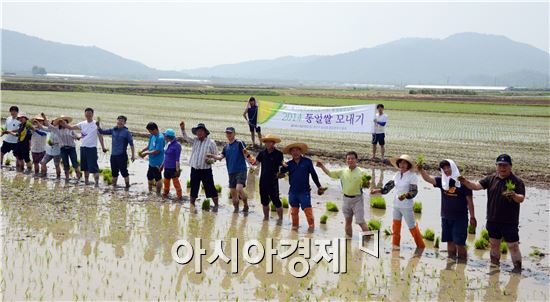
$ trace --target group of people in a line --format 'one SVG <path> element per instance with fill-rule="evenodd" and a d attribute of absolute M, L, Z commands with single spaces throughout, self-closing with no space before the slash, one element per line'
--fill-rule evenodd
<path fill-rule="evenodd" d="M 351 237 L 353 218 L 366 236 L 370 234 L 364 215 L 364 188 L 371 187 L 362 178 L 367 172 L 358 166 L 358 154 L 354 151 L 346 152 L 346 168 L 329 170 L 321 160 L 315 163 L 305 155 L 308 151 L 307 144 L 299 142 L 288 144 L 281 151 L 277 147 L 282 138 L 269 134 L 261 136 L 257 121 L 257 103 L 252 97 L 248 102 L 245 118 L 249 124 L 253 140 L 255 131 L 265 148 L 254 156 L 249 152 L 245 143 L 236 138 L 235 127 L 226 127 L 225 132 L 227 141 L 220 153 L 205 124 L 201 123 L 191 128 L 192 137 L 187 134 L 185 121 L 180 121 L 181 139 L 192 147 L 189 159 L 190 173 L 190 205 L 193 212 L 201 184 L 207 198 L 213 199 L 213 211 L 218 211 L 219 199 L 213 176 L 212 165 L 217 161 L 225 159 L 229 180 L 230 193 L 235 213 L 239 213 L 241 200 L 243 204 L 242 212 L 248 212 L 249 206 L 245 190 L 248 166 L 260 166 L 259 192 L 265 221 L 269 220 L 270 202 L 274 206 L 277 214 L 277 224 L 282 224 L 283 212 L 279 189 L 279 179 L 288 176 L 290 186 L 288 196 L 292 228 L 298 230 L 300 207 L 305 215 L 309 231 L 315 230 L 315 221 L 312 208 L 310 177 L 316 186 L 318 195 L 322 195 L 327 188 L 321 185 L 315 166 L 332 178 L 340 180 L 343 197 L 343 213 L 345 220 L 345 233 Z M 441 210 L 442 242 L 447 242 L 449 258 L 467 259 L 466 242 L 468 225 L 477 226 L 474 209 L 472 190 L 487 190 L 487 229 L 490 237 L 491 263 L 498 266 L 500 259 L 500 244 L 503 239 L 510 249 L 515 272 L 521 272 L 521 254 L 519 248 L 519 216 L 520 204 L 525 200 L 525 187 L 522 181 L 512 173 L 512 160 L 509 155 L 503 154 L 496 159 L 496 173 L 475 182 L 465 179 L 452 159 L 444 159 L 439 164 L 441 175 L 435 177 L 430 175 L 408 155 L 391 158 L 390 162 L 398 170 L 393 179 L 380 188 L 370 188 L 370 194 L 387 194 L 393 191 L 392 245 L 397 250 L 400 245 L 402 222 L 403 218 L 418 249 L 424 249 L 425 245 L 413 211 L 413 201 L 418 193 L 418 179 L 416 169 L 424 180 L 441 190 Z M 70 178 L 70 165 L 74 168 L 77 179 L 84 172 L 85 184 L 89 183 L 89 174 L 94 174 L 95 186 L 99 185 L 99 175 L 97 141 L 106 153 L 102 135 L 112 135 L 110 163 L 114 187 L 120 174 L 125 179 L 126 188 L 130 186 L 128 167 L 129 161 L 127 147 L 131 147 L 131 161 L 135 161 L 135 152 L 132 134 L 125 125 L 128 119 L 122 115 L 118 116 L 116 126 L 103 129 L 99 121 L 94 120 L 94 109 L 85 108 L 83 121 L 73 125 L 73 118 L 62 115 L 50 121 L 43 113 L 30 119 L 13 105 L 1 135 L 5 135 L 1 149 L 1 164 L 6 154 L 12 150 L 17 160 L 17 171 L 31 170 L 34 163 L 34 174 L 47 176 L 47 163 L 53 159 L 57 178 L 61 175 L 61 161 L 66 179 Z M 182 148 L 173 129 L 160 130 L 156 123 L 150 121 L 146 126 L 149 136 L 148 145 L 138 152 L 139 157 L 148 158 L 147 178 L 149 191 L 168 197 L 172 182 L 178 200 L 183 200 L 183 192 L 179 179 L 181 172 L 180 160 Z M 379 127 L 384 127 L 387 120 L 380 103 L 374 123 Z M 373 144 L 385 145 L 383 132 L 373 134 Z M 80 140 L 80 164 L 77 160 L 76 140 Z M 285 160 L 283 154 L 290 154 L 291 160 Z"/>

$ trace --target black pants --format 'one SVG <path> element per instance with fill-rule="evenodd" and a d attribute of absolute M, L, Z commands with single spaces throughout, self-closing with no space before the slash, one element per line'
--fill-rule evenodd
<path fill-rule="evenodd" d="M 207 198 L 211 198 L 218 197 L 218 193 L 215 187 L 213 178 L 212 169 L 197 169 L 191 168 L 190 181 L 191 186 L 190 193 L 190 198 L 197 198 L 200 187 L 201 181 L 204 187 L 205 193 Z"/>
<path fill-rule="evenodd" d="M 112 177 L 118 177 L 119 173 L 125 178 L 129 176 L 128 169 L 127 170 L 128 161 L 128 157 L 126 153 L 119 155 L 111 155 L 110 160 L 111 167 Z"/>
<path fill-rule="evenodd" d="M 278 179 L 276 178 L 274 179 L 260 179 L 260 183 L 259 185 L 261 204 L 268 207 L 270 200 L 276 208 L 280 208 L 282 205 L 279 194 L 279 188 Z"/>

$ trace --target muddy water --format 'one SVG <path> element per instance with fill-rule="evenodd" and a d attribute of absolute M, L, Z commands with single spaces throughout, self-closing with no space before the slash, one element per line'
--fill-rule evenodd
<path fill-rule="evenodd" d="M 132 184 L 130 191 L 114 190 L 104 184 L 98 189 L 75 182 L 56 181 L 50 173 L 48 180 L 17 173 L 8 168 L 2 169 L 2 277 L 1 290 L 4 300 L 72 299 L 113 300 L 277 299 L 400 300 L 548 300 L 549 270 L 548 257 L 528 256 L 534 248 L 548 253 L 549 191 L 532 188 L 527 188 L 527 200 L 521 207 L 520 228 L 521 245 L 525 269 L 521 276 L 509 273 L 511 266 L 509 255 L 504 256 L 500 271 L 489 267 L 489 251 L 474 250 L 474 235 L 468 236 L 469 258 L 467 265 L 447 261 L 444 242 L 438 250 L 430 241 L 421 256 L 414 256 L 414 243 L 407 230 L 402 230 L 402 250 L 391 251 L 391 238 L 380 234 L 380 258 L 369 256 L 360 250 L 361 240 L 355 225 L 353 239 L 347 242 L 347 274 L 334 274 L 331 262 L 312 263 L 309 274 L 302 279 L 291 276 L 288 267 L 289 259 L 282 260 L 275 256 L 273 274 L 266 273 L 266 260 L 257 265 L 245 264 L 240 256 L 238 274 L 231 273 L 231 265 L 219 260 L 211 265 L 206 260 L 214 250 L 214 240 L 239 238 L 241 244 L 250 239 L 257 239 L 265 244 L 265 238 L 273 238 L 275 243 L 283 239 L 332 239 L 344 236 L 342 213 L 330 213 L 327 225 L 319 225 L 319 217 L 325 213 L 325 202 L 333 201 L 342 208 L 339 183 L 320 173 L 321 182 L 330 188 L 323 196 L 313 195 L 313 206 L 317 226 L 313 234 L 307 233 L 305 217 L 300 214 L 302 228 L 297 232 L 291 230 L 287 208 L 283 225 L 277 226 L 274 219 L 263 223 L 258 193 L 258 178 L 250 173 L 247 188 L 251 201 L 251 213 L 234 215 L 228 198 L 227 175 L 224 162 L 217 162 L 214 168 L 215 182 L 223 186 L 218 213 L 202 211 L 190 213 L 188 201 L 180 204 L 147 193 L 145 174 L 148 161 L 140 159 L 130 165 Z M 440 192 L 421 182 L 418 198 L 423 204 L 423 213 L 416 216 L 422 231 L 429 227 L 440 237 Z M 194 273 L 194 260 L 185 265 L 178 265 L 171 257 L 172 244 L 179 239 L 188 239 L 192 242 L 197 237 L 202 238 L 206 253 L 202 260 L 202 274 Z M 391 227 L 391 198 L 386 196 L 388 209 L 377 210 L 365 205 L 367 219 L 374 218 L 382 220 L 382 229 Z M 484 227 L 486 195 L 482 192 L 474 192 L 478 232 Z M 392 178 L 394 171 L 370 170 L 376 182 L 381 184 Z M 287 196 L 289 182 L 281 180 L 281 194 Z M 184 167 L 181 180 L 184 187 L 189 174 L 189 167 Z M 108 167 L 108 158 L 100 157 L 100 166 Z M 187 149 L 183 154 L 184 160 L 190 154 Z"/>

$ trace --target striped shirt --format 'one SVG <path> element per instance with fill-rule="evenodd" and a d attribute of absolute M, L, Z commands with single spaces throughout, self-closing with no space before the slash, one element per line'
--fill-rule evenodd
<path fill-rule="evenodd" d="M 57 136 L 59 140 L 59 145 L 61 148 L 66 147 L 75 147 L 75 141 L 76 135 L 74 131 L 66 128 L 59 129 L 59 127 L 52 126 L 51 124 L 48 124 L 48 130 L 49 130 Z"/>
<path fill-rule="evenodd" d="M 189 161 L 190 166 L 195 169 L 211 169 L 211 165 L 206 162 L 206 154 L 218 154 L 217 148 L 215 142 L 207 137 L 205 137 L 202 141 L 196 137 L 192 138 L 187 135 L 185 131 L 182 131 L 183 140 L 192 145 L 191 153 Z"/>

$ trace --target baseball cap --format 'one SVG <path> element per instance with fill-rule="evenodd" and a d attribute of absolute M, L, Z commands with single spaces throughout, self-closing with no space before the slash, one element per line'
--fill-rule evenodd
<path fill-rule="evenodd" d="M 507 164 L 512 165 L 512 161 L 511 157 L 507 154 L 502 154 L 498 156 L 496 160 L 496 164 Z"/>
<path fill-rule="evenodd" d="M 225 131 L 227 133 L 235 133 L 235 128 L 233 127 L 227 127 Z"/>

